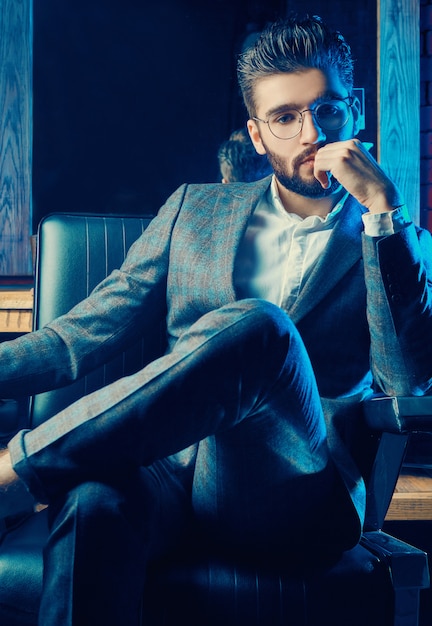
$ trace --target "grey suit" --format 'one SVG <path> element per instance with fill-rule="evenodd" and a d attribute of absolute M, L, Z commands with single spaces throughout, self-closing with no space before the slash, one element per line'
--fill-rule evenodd
<path fill-rule="evenodd" d="M 0 393 L 37 392 L 68 382 L 100 364 L 136 338 L 145 327 L 166 316 L 170 350 L 168 354 L 135 375 L 89 396 L 31 432 L 17 434 L 10 447 L 17 471 L 38 499 L 53 503 L 55 535 L 65 524 L 64 493 L 74 493 L 84 481 L 116 483 L 119 467 L 131 478 L 132 469 L 142 465 L 163 485 L 173 488 L 173 477 L 182 474 L 179 500 L 185 502 L 191 489 L 195 515 L 217 538 L 247 547 L 302 546 L 302 528 L 310 540 L 309 530 L 314 528 L 318 544 L 326 534 L 335 506 L 341 522 L 335 526 L 340 549 L 352 544 L 358 536 L 364 510 L 364 488 L 358 471 L 347 450 L 361 434 L 358 416 L 359 401 L 372 392 L 373 379 L 388 393 L 423 393 L 429 388 L 432 369 L 428 344 L 422 339 L 430 327 L 427 276 L 431 276 L 431 242 L 429 234 L 411 225 L 398 234 L 375 241 L 361 235 L 361 208 L 352 198 L 347 201 L 324 254 L 287 316 L 275 306 L 261 301 L 237 299 L 233 277 L 236 254 L 251 213 L 269 183 L 269 179 L 252 184 L 182 186 L 166 203 L 143 236 L 134 244 L 121 270 L 111 274 L 84 303 L 40 332 L 0 347 L 2 370 Z M 178 455 L 179 450 L 200 441 L 200 445 Z M 328 424 L 326 435 L 321 406 Z"/>

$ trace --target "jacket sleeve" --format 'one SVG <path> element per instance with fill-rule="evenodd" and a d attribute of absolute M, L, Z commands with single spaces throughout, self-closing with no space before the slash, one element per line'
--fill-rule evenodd
<path fill-rule="evenodd" d="M 182 186 L 167 201 L 142 235 L 131 247 L 123 264 L 99 284 L 88 297 L 77 305 L 68 313 L 47 324 L 44 328 L 0 345 L 0 397 L 15 397 L 37 393 L 65 385 L 83 376 L 91 370 L 104 363 L 133 343 L 145 330 L 153 327 L 166 315 L 166 289 L 171 232 L 180 209 L 185 190 Z"/>
<path fill-rule="evenodd" d="M 397 233 L 386 237 L 374 238 L 363 235 L 363 255 L 365 263 L 365 276 L 367 292 L 367 312 L 371 338 L 371 367 L 375 381 L 384 392 L 390 395 L 421 395 L 430 391 L 432 386 L 432 239 L 429 232 L 417 228 L 412 223 Z"/>

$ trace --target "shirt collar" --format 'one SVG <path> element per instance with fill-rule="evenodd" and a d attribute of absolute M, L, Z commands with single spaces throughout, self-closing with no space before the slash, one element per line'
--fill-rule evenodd
<path fill-rule="evenodd" d="M 314 227 L 321 225 L 324 227 L 329 227 L 335 221 L 343 207 L 350 193 L 346 192 L 332 210 L 324 217 L 314 215 L 303 218 L 294 213 L 291 213 L 284 208 L 278 192 L 275 175 L 273 175 L 267 198 L 268 202 L 276 209 L 278 213 L 283 213 L 290 221 L 303 222 L 303 226 L 309 226 Z"/>

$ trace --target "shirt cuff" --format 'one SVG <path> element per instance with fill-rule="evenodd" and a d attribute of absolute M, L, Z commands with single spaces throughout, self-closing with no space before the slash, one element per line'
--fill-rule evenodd
<path fill-rule="evenodd" d="M 378 214 L 368 213 L 363 214 L 362 218 L 366 235 L 373 237 L 386 236 L 394 234 L 400 231 L 412 222 L 412 221 L 406 206 L 405 204 L 390 211 Z"/>

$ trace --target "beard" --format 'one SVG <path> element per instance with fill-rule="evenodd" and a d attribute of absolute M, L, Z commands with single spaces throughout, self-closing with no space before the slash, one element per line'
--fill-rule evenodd
<path fill-rule="evenodd" d="M 276 177 L 280 184 L 288 190 L 304 197 L 319 199 L 327 197 L 336 192 L 341 186 L 337 179 L 331 176 L 330 181 L 330 186 L 325 190 L 319 181 L 314 178 L 306 180 L 300 176 L 299 167 L 302 162 L 310 156 L 316 153 L 317 149 L 313 148 L 305 151 L 293 160 L 292 169 L 292 173 L 288 172 L 286 163 L 279 157 L 273 153 L 263 144 L 266 150 L 267 156 Z"/>

